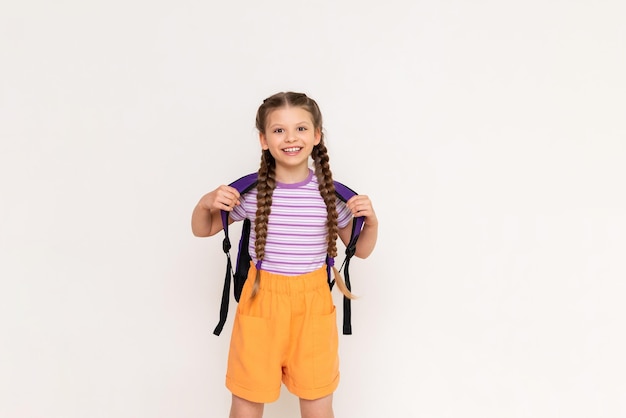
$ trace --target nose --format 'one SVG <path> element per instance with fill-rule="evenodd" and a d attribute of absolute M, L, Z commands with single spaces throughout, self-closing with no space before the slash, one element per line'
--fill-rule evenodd
<path fill-rule="evenodd" d="M 287 136 L 287 142 L 295 142 L 297 139 L 297 134 L 298 133 L 294 132 Z"/>

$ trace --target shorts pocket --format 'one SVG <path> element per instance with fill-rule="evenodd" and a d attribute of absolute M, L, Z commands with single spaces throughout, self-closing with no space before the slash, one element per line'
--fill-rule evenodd
<path fill-rule="evenodd" d="M 315 315 L 311 316 L 311 331 L 313 351 L 312 371 L 314 376 L 314 387 L 318 387 L 326 385 L 333 381 L 337 377 L 339 370 L 338 347 L 338 335 L 336 317 L 336 309 L 333 304 L 331 313 L 324 315 Z"/>
<path fill-rule="evenodd" d="M 269 319 L 245 315 L 238 312 L 235 321 L 232 334 L 228 365 L 228 376 L 244 387 L 257 389 L 280 386 L 280 365 L 275 364 L 272 345 L 273 337 Z"/>

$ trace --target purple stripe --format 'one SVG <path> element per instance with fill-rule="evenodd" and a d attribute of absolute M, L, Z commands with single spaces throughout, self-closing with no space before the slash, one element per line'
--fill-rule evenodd
<path fill-rule="evenodd" d="M 274 220 L 270 218 L 269 223 L 269 227 L 273 229 L 274 228 L 282 229 L 297 230 L 300 228 L 304 229 L 309 230 L 313 228 L 320 228 L 320 230 L 324 230 L 324 233 L 326 233 L 326 219 L 319 218 L 317 219 L 299 218 L 300 222 L 294 223 L 288 223 L 284 222 L 284 219 L 279 219 L 278 222 L 274 222 Z"/>
<path fill-rule="evenodd" d="M 275 244 L 267 245 L 266 248 L 272 250 L 268 252 L 274 253 L 274 252 L 286 255 L 292 255 L 297 256 L 311 254 L 311 250 L 314 249 L 319 252 L 323 252 L 327 249 L 327 245 L 324 243 L 318 243 L 320 244 L 307 246 L 303 245 L 293 245 Z"/>
<path fill-rule="evenodd" d="M 316 264 L 318 263 L 312 262 L 295 262 L 283 260 L 281 260 L 280 265 L 301 266 L 307 266 L 312 264 Z M 264 259 L 263 262 L 264 267 L 267 267 L 268 263 L 270 265 L 275 264 L 270 261 L 271 260 Z"/>
<path fill-rule="evenodd" d="M 326 238 L 326 232 L 325 230 L 323 234 L 309 232 L 302 230 L 303 231 L 298 231 L 298 236 L 313 237 L 321 237 L 319 236 Z M 293 234 L 291 234 L 284 232 L 272 231 L 272 236 L 281 237 L 293 237 Z"/>
<path fill-rule="evenodd" d="M 311 196 L 310 190 L 309 192 L 307 189 L 306 193 L 300 193 L 293 192 L 293 194 L 288 196 L 285 196 L 281 194 L 273 194 L 272 198 L 273 202 L 275 197 L 279 200 L 294 200 L 298 201 L 303 200 L 314 200 L 314 196 Z"/>
<path fill-rule="evenodd" d="M 325 256 L 324 258 L 320 258 L 316 260 L 311 260 L 309 259 L 301 261 L 287 260 L 280 260 L 280 262 L 276 262 L 273 260 L 263 259 L 264 267 L 279 268 L 284 268 L 288 266 L 308 266 L 312 264 L 315 265 L 320 265 L 325 260 Z"/>
<path fill-rule="evenodd" d="M 291 214 L 292 213 L 288 214 L 288 218 L 310 218 L 321 219 L 325 219 L 328 217 L 315 214 L 299 214 L 295 213 Z M 280 216 L 284 216 L 284 214 L 280 213 L 274 213 L 274 211 L 273 210 L 271 214 L 270 215 L 270 219 L 273 215 L 275 217 Z"/>

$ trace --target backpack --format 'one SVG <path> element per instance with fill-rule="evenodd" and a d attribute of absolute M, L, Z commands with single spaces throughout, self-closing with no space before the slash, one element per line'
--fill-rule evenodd
<path fill-rule="evenodd" d="M 239 243 L 235 271 L 233 275 L 232 270 L 232 263 L 230 253 L 231 245 L 228 228 L 228 220 L 229 212 L 222 210 L 221 217 L 224 233 L 223 250 L 227 258 L 227 265 L 220 310 L 220 320 L 213 333 L 219 337 L 225 323 L 229 307 L 231 275 L 233 279 L 233 292 L 235 300 L 239 302 L 243 286 L 247 278 L 250 265 L 251 257 L 248 251 L 251 223 L 249 219 L 244 219 Z M 339 270 L 343 269 L 346 287 L 351 290 L 349 271 L 350 260 L 355 254 L 357 241 L 364 224 L 364 217 L 354 217 L 350 241 L 346 247 L 345 258 Z M 258 174 L 256 172 L 240 178 L 228 185 L 238 190 L 241 196 L 256 187 Z M 344 296 L 343 301 L 343 335 L 352 335 L 351 320 L 351 300 Z M 336 196 L 345 203 L 358 193 L 339 182 L 334 181 Z M 328 284 L 331 291 L 335 282 L 331 278 L 331 266 L 335 263 L 328 255 L 326 259 Z"/>

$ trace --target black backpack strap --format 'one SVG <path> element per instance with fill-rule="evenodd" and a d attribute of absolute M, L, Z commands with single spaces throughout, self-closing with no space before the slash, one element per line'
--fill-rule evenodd
<path fill-rule="evenodd" d="M 226 321 L 229 307 L 230 283 L 230 279 L 232 275 L 232 264 L 229 251 L 231 247 L 231 245 L 228 234 L 228 212 L 224 211 L 221 211 L 222 222 L 224 226 L 224 231 L 225 237 L 223 241 L 223 250 L 227 258 L 227 263 L 226 272 L 221 302 L 220 313 L 220 320 L 213 332 L 215 335 L 219 336 Z"/>
<path fill-rule="evenodd" d="M 247 278 L 250 267 L 251 257 L 249 251 L 249 244 L 251 225 L 250 219 L 244 219 L 241 231 L 241 237 L 239 243 L 238 254 L 234 274 L 233 272 L 234 288 L 234 296 L 236 301 L 239 302 L 244 284 Z"/>
<path fill-rule="evenodd" d="M 354 255 L 356 251 L 356 245 L 360 234 L 364 224 L 364 217 L 355 217 L 353 221 L 350 241 L 346 247 L 345 258 L 339 272 L 343 269 L 344 275 L 344 279 L 347 289 L 351 291 L 351 287 L 349 270 L 350 260 Z M 352 335 L 351 318 L 351 300 L 344 296 L 343 299 L 343 335 Z M 345 202 L 357 194 L 356 192 L 340 182 L 334 181 L 336 193 L 339 199 Z M 330 281 L 330 266 L 327 268 L 329 276 L 329 283 L 331 290 L 335 280 Z M 331 265 L 335 263 L 327 258 L 327 265 L 330 260 Z"/>
<path fill-rule="evenodd" d="M 232 263 L 230 255 L 231 244 L 228 232 L 228 223 L 229 212 L 222 210 L 220 214 L 225 237 L 223 241 L 223 250 L 226 255 L 227 259 L 226 273 L 225 277 L 220 309 L 220 320 L 213 332 L 215 335 L 219 336 L 225 324 L 229 308 L 230 284 L 232 275 Z M 252 173 L 237 180 L 229 184 L 229 186 L 234 187 L 242 195 L 250 190 L 256 185 L 257 177 L 257 173 Z"/>

